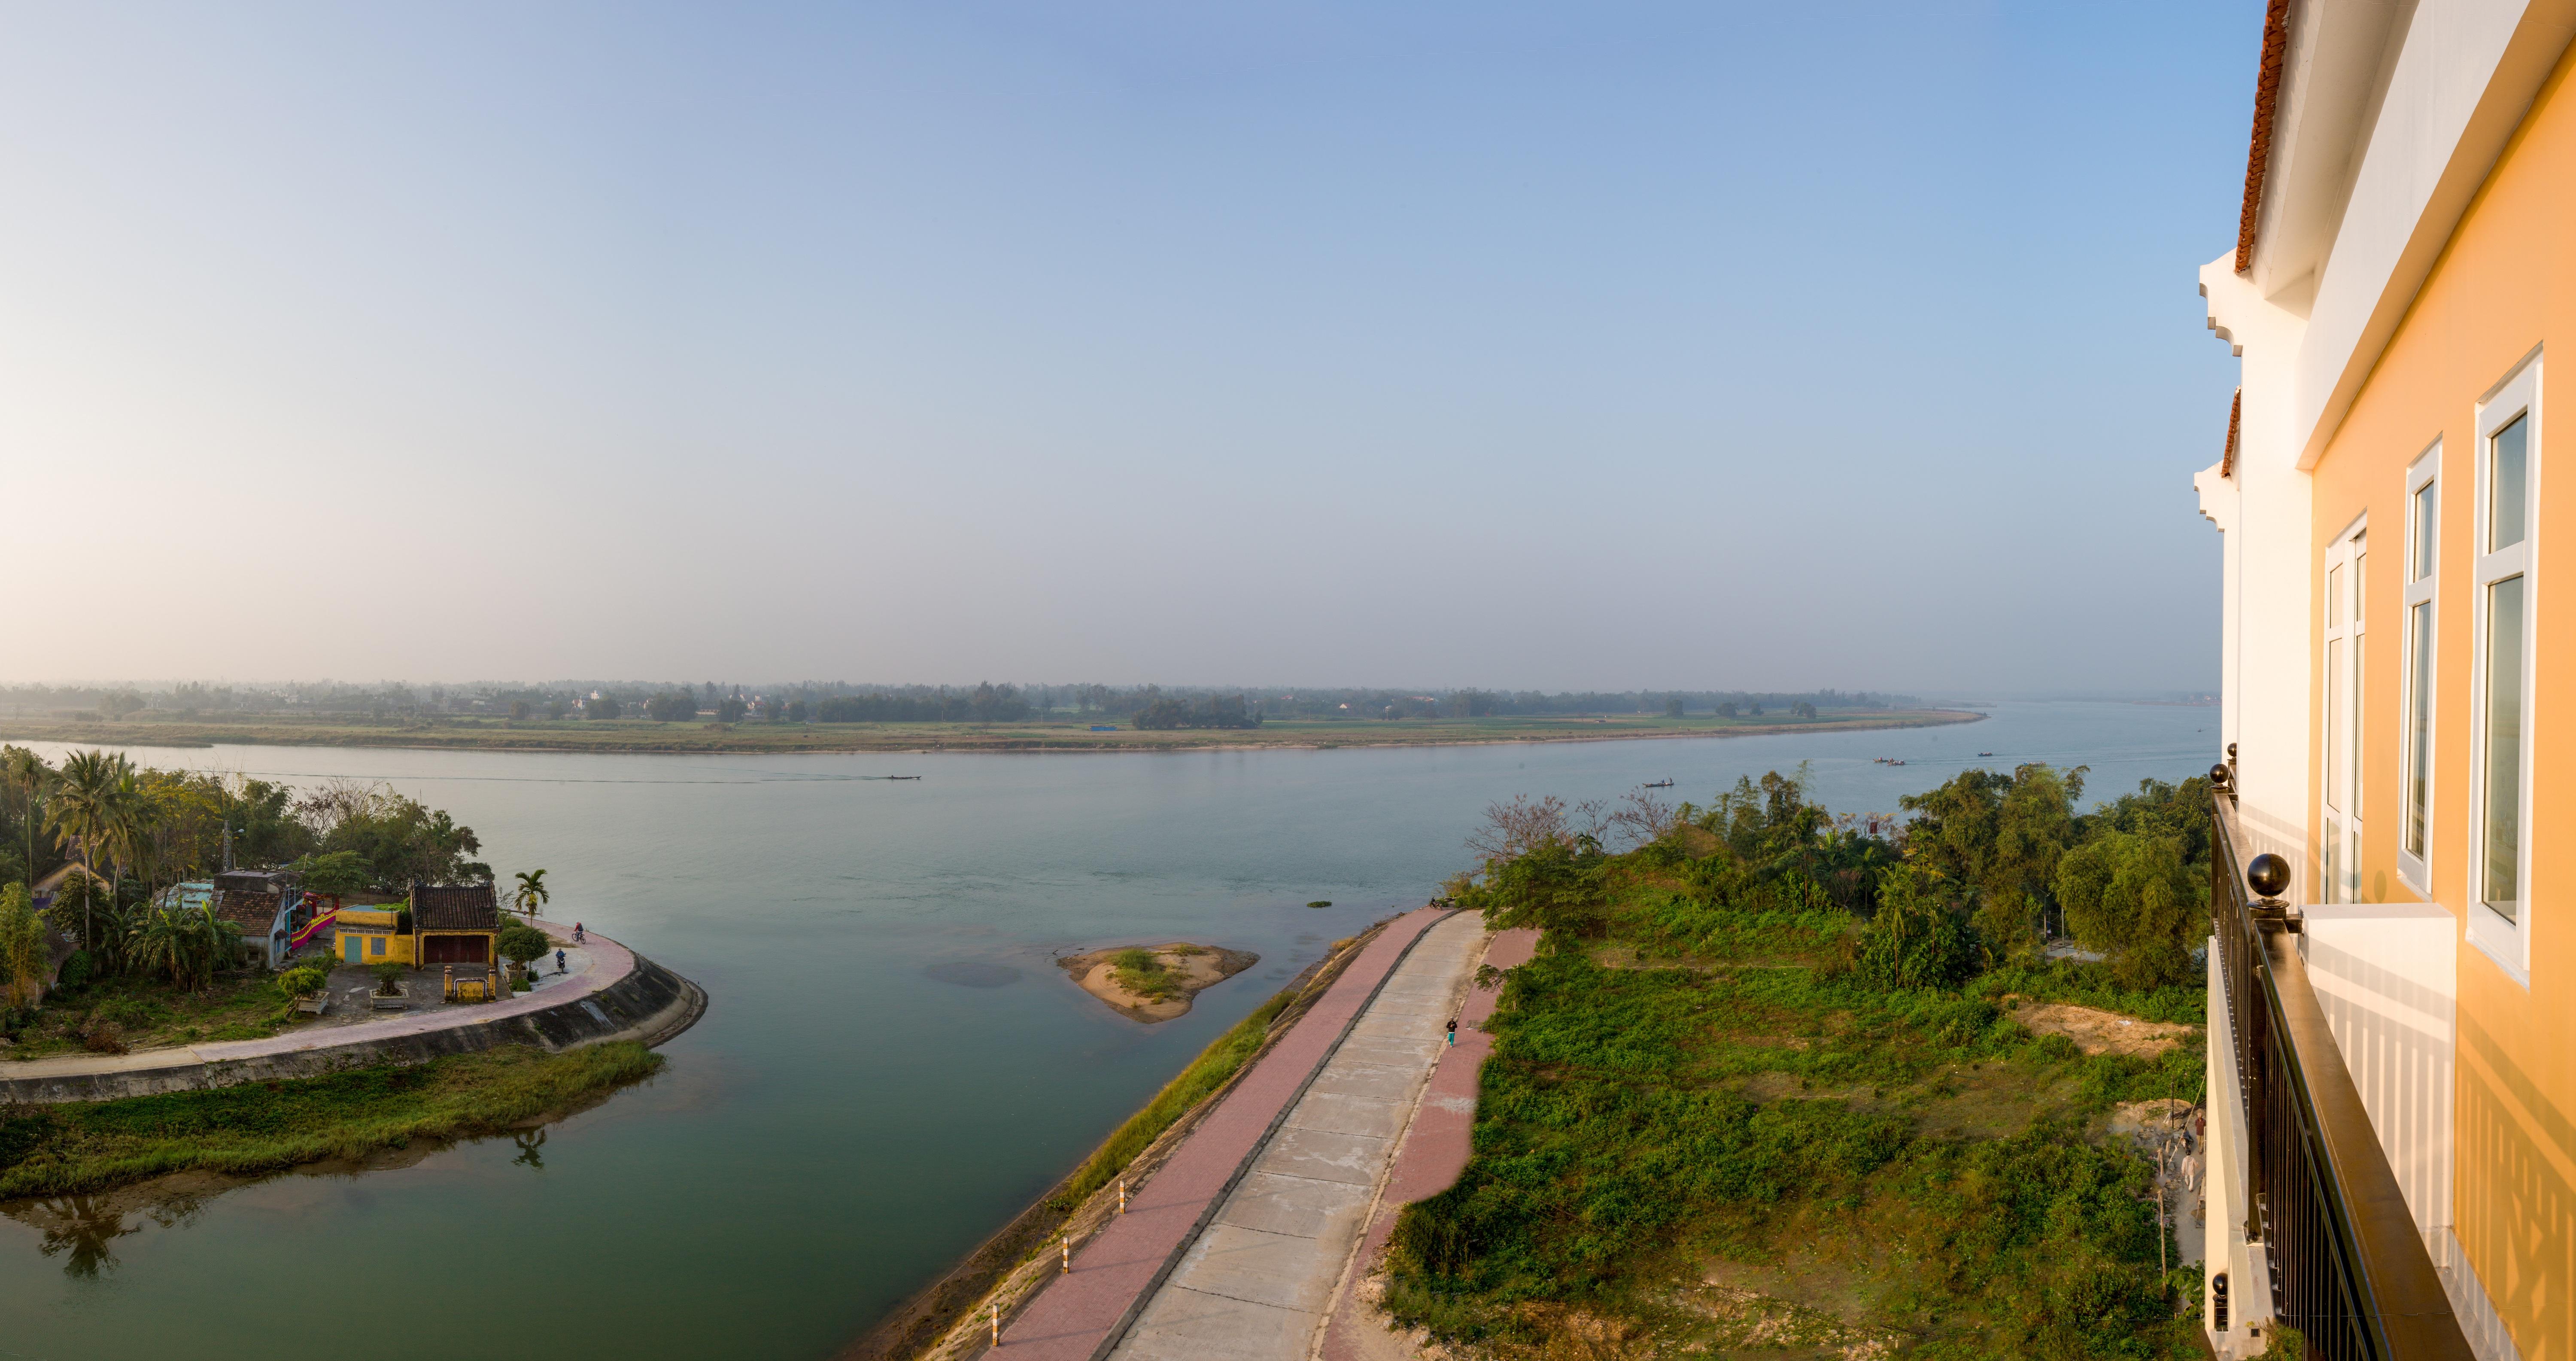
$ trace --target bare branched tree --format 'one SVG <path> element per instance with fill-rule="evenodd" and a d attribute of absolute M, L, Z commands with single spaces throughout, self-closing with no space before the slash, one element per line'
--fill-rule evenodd
<path fill-rule="evenodd" d="M 389 791 L 386 786 L 334 777 L 296 802 L 296 814 L 313 832 L 317 838 L 325 837 L 345 819 L 373 810 Z"/>
<path fill-rule="evenodd" d="M 1468 846 L 1487 862 L 1510 859 L 1536 847 L 1548 844 L 1572 844 L 1573 834 L 1568 828 L 1567 806 L 1553 794 L 1533 801 L 1528 795 L 1515 795 L 1510 801 L 1491 804 L 1486 811 L 1486 820 L 1466 838 Z"/>
<path fill-rule="evenodd" d="M 1677 809 L 1648 790 L 1640 788 L 1628 792 L 1608 817 L 1609 825 L 1630 847 L 1653 843 L 1673 828 Z"/>

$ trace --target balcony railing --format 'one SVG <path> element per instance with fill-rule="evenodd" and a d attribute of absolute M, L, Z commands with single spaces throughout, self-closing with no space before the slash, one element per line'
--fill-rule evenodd
<path fill-rule="evenodd" d="M 2307 1356 L 2332 1361 L 2473 1361 L 2473 1357 L 2308 978 L 2296 938 L 2302 923 L 2283 902 L 2252 893 L 2233 796 L 2223 788 L 2214 792 L 2211 905 L 2248 1139 L 2245 1239 L 2266 1248 L 2275 1318 L 2305 1336 Z"/>

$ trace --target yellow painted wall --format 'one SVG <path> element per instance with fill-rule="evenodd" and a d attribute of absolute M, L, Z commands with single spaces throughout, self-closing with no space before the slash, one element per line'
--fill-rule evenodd
<path fill-rule="evenodd" d="M 365 951 L 359 963 L 366 965 L 390 962 L 410 964 L 415 961 L 415 937 L 385 933 L 334 931 L 333 958 L 335 963 L 346 963 L 348 959 L 346 941 L 354 938 L 366 943 L 360 947 Z M 384 953 L 374 953 L 373 943 L 384 942 Z"/>
<path fill-rule="evenodd" d="M 2456 1230 L 2527 1361 L 2576 1361 L 2576 897 L 2559 898 L 2557 887 L 2576 889 L 2576 816 L 2576 566 L 2560 567 L 2576 550 L 2576 90 L 2570 83 L 2571 54 L 2550 78 L 2521 131 L 2476 200 L 2314 472 L 2318 590 L 2330 542 L 2367 510 L 2371 541 L 2363 702 L 2361 895 L 2366 901 L 2416 900 L 2397 874 L 2405 470 L 2436 440 L 2442 440 L 2433 775 L 2429 837 L 2433 898 L 2466 921 L 2472 745 L 2472 532 L 2477 401 L 2544 343 L 2556 373 L 2543 372 L 2530 606 L 2535 611 L 2530 884 L 2524 889 L 2532 979 L 2527 990 L 2463 937 L 2458 948 L 2458 1118 L 2454 1181 Z M 2312 679 L 2313 748 L 2322 763 L 2323 675 Z M 2312 608 L 2312 658 L 2322 657 L 2323 598 Z M 2311 801 L 2310 846 L 2318 845 L 2324 811 Z"/>

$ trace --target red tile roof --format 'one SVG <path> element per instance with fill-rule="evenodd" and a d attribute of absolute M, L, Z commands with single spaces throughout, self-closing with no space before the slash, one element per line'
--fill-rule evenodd
<path fill-rule="evenodd" d="M 2260 210 L 2275 120 L 2283 60 L 2286 46 L 2290 0 L 2269 0 L 2258 74 L 2257 96 L 2250 142 L 2235 268 L 2241 274 L 2249 270 L 2258 231 Z"/>

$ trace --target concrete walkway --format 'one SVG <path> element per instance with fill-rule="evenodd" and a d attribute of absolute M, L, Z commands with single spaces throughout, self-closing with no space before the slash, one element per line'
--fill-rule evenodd
<path fill-rule="evenodd" d="M 1445 1050 L 1444 1025 L 1457 1014 L 1486 937 L 1479 915 L 1462 912 L 1430 928 L 1385 984 L 1165 1283 L 1156 1291 L 1113 1356 L 1124 1361 L 1306 1361 L 1420 1091 Z"/>
<path fill-rule="evenodd" d="M 1229 1090 L 1150 1177 L 1132 1191 L 1128 1212 L 1074 1249 L 1071 1273 L 1052 1279 L 1004 1330 L 1000 1352 L 1012 1361 L 1089 1361 L 1122 1330 L 1172 1271 L 1184 1248 L 1195 1240 L 1329 1056 L 1414 944 L 1449 913 L 1424 907 L 1389 922 L 1301 1018 Z"/>
<path fill-rule="evenodd" d="M 1418 1102 L 1369 1214 L 1367 1231 L 1344 1274 L 1319 1346 L 1321 1361 L 1386 1361 L 1414 1354 L 1383 1326 L 1360 1286 L 1376 1269 L 1402 1207 L 1452 1187 L 1468 1165 L 1482 1066 L 1494 1045 L 1484 1026 L 1500 1000 L 1500 987 L 1470 989 L 1460 1011 L 1457 1045 L 1444 1051 Z M 1530 960 L 1541 933 L 1520 927 L 1491 936 L 1480 962 L 1503 972 Z"/>

